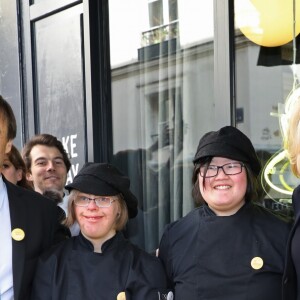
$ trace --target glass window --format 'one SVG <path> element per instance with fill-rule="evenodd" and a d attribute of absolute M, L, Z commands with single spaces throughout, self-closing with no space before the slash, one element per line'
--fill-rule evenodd
<path fill-rule="evenodd" d="M 153 27 L 158 26 L 163 24 L 163 4 L 162 0 L 156 0 L 154 1 L 149 1 L 148 5 L 149 7 L 149 21 L 150 27 Z"/>
<path fill-rule="evenodd" d="M 13 109 L 17 123 L 17 136 L 13 143 L 20 149 L 22 144 L 22 135 L 21 100 L 20 80 L 19 59 L 18 50 L 19 52 L 18 38 L 17 9 L 15 1 L 5 0 L 0 0 L 0 39 L 1 43 L 0 52 L 0 94 L 9 102 Z"/>
<path fill-rule="evenodd" d="M 183 216 L 195 207 L 191 195 L 192 185 L 191 180 L 193 168 L 192 160 L 200 138 L 203 134 L 214 127 L 215 106 L 213 96 L 214 82 L 213 1 L 185 0 L 169 1 L 127 0 L 110 0 L 110 37 L 112 76 L 113 145 L 113 163 L 130 177 L 132 190 L 139 200 L 139 213 L 136 219 L 130 221 L 127 232 L 131 240 L 148 251 L 154 251 L 158 246 L 159 240 L 166 224 Z"/>
<path fill-rule="evenodd" d="M 299 64 L 300 52 L 293 52 L 293 41 L 299 45 L 299 38 L 295 38 L 300 31 L 300 9 L 296 15 L 299 20 L 293 39 L 293 13 L 292 2 L 275 1 L 270 8 L 265 1 L 257 1 L 255 7 L 250 0 L 235 0 L 235 31 L 236 69 L 237 126 L 251 138 L 264 165 L 264 171 L 261 178 L 264 188 L 262 196 L 266 205 L 272 209 L 290 213 L 291 194 L 298 181 L 291 173 L 290 167 L 283 148 L 283 141 L 285 136 L 286 120 L 286 104 L 295 87 L 295 80 L 300 74 Z"/>
<path fill-rule="evenodd" d="M 169 20 L 170 22 L 174 21 L 178 19 L 178 13 L 177 0 L 170 0 L 168 1 L 169 5 Z"/>
<path fill-rule="evenodd" d="M 38 20 L 34 24 L 35 48 L 35 64 L 37 105 L 36 109 L 39 122 L 39 129 L 41 133 L 48 133 L 52 134 L 61 140 L 71 160 L 72 165 L 67 178 L 67 184 L 71 182 L 83 165 L 86 159 L 86 149 L 85 144 L 86 138 L 84 114 L 85 114 L 83 55 L 82 49 L 83 39 L 82 5 L 78 5 Z"/>

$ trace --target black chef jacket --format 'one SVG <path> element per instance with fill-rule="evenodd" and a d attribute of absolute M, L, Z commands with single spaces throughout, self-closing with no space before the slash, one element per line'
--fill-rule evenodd
<path fill-rule="evenodd" d="M 126 296 L 126 300 L 158 300 L 168 293 L 165 274 L 163 267 L 159 259 L 147 253 L 133 245 L 124 238 L 123 234 L 119 232 L 111 239 L 105 242 L 102 247 L 102 253 L 95 253 L 92 244 L 80 234 L 60 244 L 48 253 L 42 256 L 39 261 L 33 287 L 32 300 L 99 300 L 116 300 L 119 293 L 125 292 Z"/>
<path fill-rule="evenodd" d="M 222 217 L 217 216 L 205 205 L 193 211 L 183 218 L 171 224 L 166 228 L 159 247 L 159 256 L 166 268 L 168 277 L 173 286 L 176 300 L 281 300 L 281 283 L 284 266 L 284 257 L 286 242 L 291 224 L 276 216 L 271 212 L 258 205 L 247 203 L 235 215 Z M 252 258 L 256 258 L 252 264 Z"/>

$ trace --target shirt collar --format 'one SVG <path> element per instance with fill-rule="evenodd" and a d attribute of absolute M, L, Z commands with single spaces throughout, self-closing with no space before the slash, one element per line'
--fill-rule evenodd
<path fill-rule="evenodd" d="M 102 253 L 103 253 L 109 249 L 114 247 L 114 246 L 118 244 L 118 241 L 125 239 L 122 233 L 118 231 L 113 237 L 106 241 L 102 244 Z M 80 246 L 88 250 L 93 252 L 94 251 L 94 247 L 92 243 L 82 235 L 81 231 L 78 236 L 77 240 Z"/>
<path fill-rule="evenodd" d="M 5 195 L 6 197 L 7 192 L 5 183 L 4 183 L 2 175 L 0 173 L 0 209 L 2 208 L 4 200 Z"/>
<path fill-rule="evenodd" d="M 239 215 L 244 212 L 247 208 L 248 207 L 252 204 L 249 203 L 251 203 L 250 201 L 246 201 L 245 204 L 234 214 L 226 217 L 232 217 L 238 215 Z M 206 203 L 203 206 L 204 212 L 206 216 L 214 216 L 218 217 L 213 210 L 212 211 Z"/>

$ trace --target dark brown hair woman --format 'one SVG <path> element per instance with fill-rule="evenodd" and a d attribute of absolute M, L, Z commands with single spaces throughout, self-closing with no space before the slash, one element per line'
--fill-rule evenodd
<path fill-rule="evenodd" d="M 5 155 L 3 163 L 1 172 L 7 180 L 15 184 L 28 189 L 33 189 L 32 186 L 28 180 L 27 182 L 26 175 L 26 169 L 25 164 L 18 149 L 13 145 L 12 146 L 11 151 L 7 154 Z"/>

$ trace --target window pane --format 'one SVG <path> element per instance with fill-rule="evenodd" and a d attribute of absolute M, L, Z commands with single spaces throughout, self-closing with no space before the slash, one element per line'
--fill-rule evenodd
<path fill-rule="evenodd" d="M 13 109 L 16 118 L 17 126 L 17 136 L 13 143 L 20 149 L 22 145 L 22 139 L 21 135 L 22 131 L 21 108 L 20 78 L 18 46 L 18 41 L 17 36 L 18 32 L 17 21 L 17 9 L 15 1 L 5 0 L 0 0 L 0 39 L 1 43 L 0 52 L 0 94 L 9 102 Z"/>
<path fill-rule="evenodd" d="M 86 155 L 85 142 L 86 138 L 85 133 L 84 106 L 84 93 L 82 39 L 83 28 L 82 15 L 82 6 L 78 5 L 35 22 L 34 30 L 35 38 L 35 49 L 37 85 L 36 86 L 38 106 L 38 115 L 40 128 L 40 132 L 53 134 L 61 140 L 71 159 L 72 165 L 67 180 L 67 184 L 71 182 L 84 163 Z"/>
<path fill-rule="evenodd" d="M 169 0 L 169 20 L 170 22 L 173 21 L 177 20 L 178 18 L 177 1 L 178 0 Z"/>
<path fill-rule="evenodd" d="M 191 196 L 192 185 L 191 180 L 193 168 L 192 160 L 200 138 L 203 134 L 214 127 L 214 106 L 213 89 L 214 85 L 213 62 L 214 53 L 213 32 L 213 1 L 185 0 L 177 1 L 179 18 L 154 29 L 150 26 L 151 13 L 148 0 L 110 0 L 110 37 L 112 76 L 113 142 L 113 163 L 130 177 L 132 190 L 139 200 L 139 213 L 137 218 L 130 221 L 127 232 L 131 240 L 148 251 L 152 251 L 157 248 L 160 237 L 166 224 L 181 217 L 194 208 L 194 203 Z M 168 17 L 171 6 L 165 5 L 163 15 Z M 168 1 L 174 5 L 176 1 Z"/>
<path fill-rule="evenodd" d="M 163 5 L 162 0 L 156 0 L 158 1 L 153 1 L 148 4 L 149 6 L 149 21 L 150 27 L 153 27 L 158 26 L 163 24 Z"/>
<path fill-rule="evenodd" d="M 289 15 L 285 16 L 286 2 L 283 7 L 278 7 L 282 1 L 274 2 L 274 7 L 266 7 L 263 1 L 257 7 L 251 6 L 251 1 L 241 0 L 235 0 L 236 49 L 237 121 L 238 127 L 250 137 L 265 168 L 262 178 L 264 189 L 263 196 L 266 206 L 289 213 L 289 205 L 292 191 L 298 181 L 291 173 L 289 163 L 283 150 L 283 145 L 285 122 L 285 105 L 293 88 L 294 80 L 293 70 L 292 23 L 292 8 Z M 284 28 L 284 22 L 290 24 L 290 37 L 284 40 L 288 33 L 281 34 L 277 27 Z M 300 74 L 299 65 L 295 65 L 296 73 Z M 300 57 L 298 52 L 297 59 L 299 64 Z M 275 14 L 282 11 L 279 17 Z M 296 42 L 299 46 L 299 37 Z M 268 23 L 264 22 L 268 17 Z"/>

